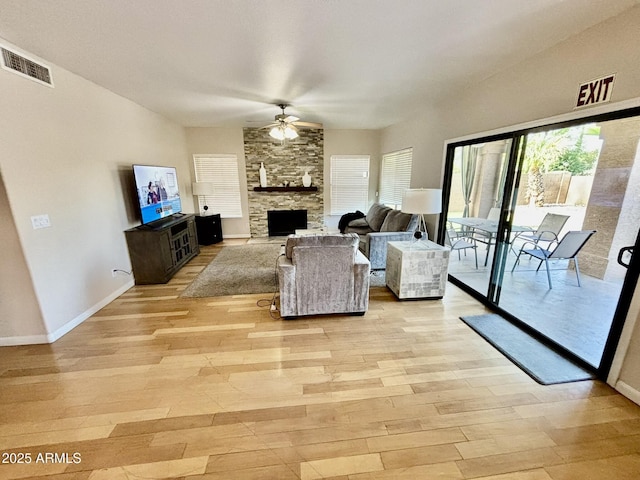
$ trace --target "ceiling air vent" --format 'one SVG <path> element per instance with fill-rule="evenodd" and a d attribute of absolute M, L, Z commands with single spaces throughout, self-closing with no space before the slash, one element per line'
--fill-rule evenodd
<path fill-rule="evenodd" d="M 14 52 L 0 46 L 2 53 L 2 68 L 14 72 L 49 86 L 53 87 L 50 69 Z"/>

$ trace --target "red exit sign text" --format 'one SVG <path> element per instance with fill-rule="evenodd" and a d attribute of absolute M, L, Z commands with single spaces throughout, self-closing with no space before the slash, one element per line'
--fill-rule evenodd
<path fill-rule="evenodd" d="M 612 74 L 607 76 L 584 83 L 579 86 L 577 101 L 575 108 L 579 108 L 583 107 L 607 102 L 610 100 L 614 84 L 615 74 Z"/>

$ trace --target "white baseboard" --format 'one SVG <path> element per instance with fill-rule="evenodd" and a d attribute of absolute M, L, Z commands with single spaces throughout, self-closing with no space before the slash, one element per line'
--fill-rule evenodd
<path fill-rule="evenodd" d="M 247 238 L 251 238 L 251 235 L 249 234 L 230 234 L 232 235 L 223 234 L 223 239 L 230 238 L 228 239 Z"/>
<path fill-rule="evenodd" d="M 0 346 L 16 346 L 21 345 L 44 344 L 52 343 L 82 323 L 94 314 L 117 298 L 132 287 L 134 286 L 134 281 L 131 280 L 78 316 L 66 323 L 55 331 L 44 335 L 36 335 L 8 337 L 0 338 Z"/>
<path fill-rule="evenodd" d="M 640 391 L 621 381 L 618 381 L 615 386 L 615 389 L 624 396 L 635 403 L 640 405 Z"/>
<path fill-rule="evenodd" d="M 47 335 L 33 335 L 29 336 L 20 336 L 6 337 L 0 338 L 0 347 L 9 346 L 29 345 L 40 344 L 45 344 L 50 343 L 48 340 Z"/>

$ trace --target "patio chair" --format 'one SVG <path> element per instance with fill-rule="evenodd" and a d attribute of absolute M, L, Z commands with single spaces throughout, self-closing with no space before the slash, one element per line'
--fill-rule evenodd
<path fill-rule="evenodd" d="M 457 251 L 458 253 L 459 260 L 461 260 L 461 256 L 460 251 L 464 251 L 466 256 L 466 250 L 470 248 L 473 249 L 475 257 L 475 263 L 476 269 L 478 269 L 477 246 L 472 238 L 463 236 L 459 237 L 454 236 L 452 240 L 451 233 L 455 235 L 455 231 L 451 232 L 448 228 L 445 232 L 445 244 L 450 247 L 452 251 Z"/>
<path fill-rule="evenodd" d="M 501 212 L 501 208 L 492 207 L 494 208 L 491 208 L 487 216 L 487 220 L 492 220 L 499 221 Z"/>
<path fill-rule="evenodd" d="M 539 243 L 540 241 L 547 242 L 558 241 L 560 232 L 569 218 L 569 216 L 551 213 L 547 213 L 538 227 L 534 231 L 521 233 L 516 238 L 525 240 L 527 242 Z"/>
<path fill-rule="evenodd" d="M 552 285 L 549 267 L 549 260 L 573 259 L 575 268 L 578 286 L 581 286 L 577 255 L 581 249 L 596 231 L 594 230 L 586 230 L 582 231 L 570 231 L 558 242 L 553 250 L 545 249 L 540 246 L 538 242 L 526 242 L 521 248 L 511 271 L 514 271 L 519 262 L 521 254 L 524 253 L 541 261 L 535 271 L 539 271 L 541 265 L 544 261 L 546 267 L 549 289 L 552 289 Z M 524 248 L 529 244 L 530 248 Z"/>

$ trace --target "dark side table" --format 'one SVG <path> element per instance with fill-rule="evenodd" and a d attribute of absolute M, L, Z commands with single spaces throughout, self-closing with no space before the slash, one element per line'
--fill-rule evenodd
<path fill-rule="evenodd" d="M 209 245 L 221 242 L 223 239 L 220 214 L 210 214 L 212 215 L 200 216 L 196 216 L 195 219 L 198 241 L 199 245 Z"/>

